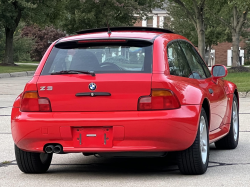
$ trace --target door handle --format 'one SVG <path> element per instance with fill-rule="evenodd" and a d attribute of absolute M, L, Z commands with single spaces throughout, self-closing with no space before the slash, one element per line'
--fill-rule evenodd
<path fill-rule="evenodd" d="M 213 94 L 213 90 L 211 89 L 209 89 L 209 93 L 212 94 Z"/>

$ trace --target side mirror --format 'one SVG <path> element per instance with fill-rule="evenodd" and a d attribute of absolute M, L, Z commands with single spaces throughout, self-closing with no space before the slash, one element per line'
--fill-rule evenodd
<path fill-rule="evenodd" d="M 223 65 L 214 65 L 212 68 L 212 74 L 214 81 L 218 82 L 217 81 L 218 79 L 224 77 L 226 77 L 228 73 L 227 68 Z"/>

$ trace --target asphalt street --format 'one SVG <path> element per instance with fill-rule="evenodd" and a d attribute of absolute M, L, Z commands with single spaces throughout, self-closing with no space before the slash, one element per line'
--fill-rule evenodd
<path fill-rule="evenodd" d="M 14 100 L 22 91 L 25 85 L 32 77 L 17 77 L 15 78 L 4 78 L 0 79 L 0 187 L 9 186 L 101 186 L 151 186 L 242 186 L 250 186 L 250 127 L 249 123 L 250 115 L 250 98 L 240 98 L 240 138 L 238 147 L 234 150 L 218 150 L 214 148 L 214 145 L 210 145 L 210 159 L 208 171 L 204 175 L 196 176 L 187 176 L 181 175 L 175 163 L 174 155 L 171 155 L 167 158 L 145 158 L 141 159 L 135 158 L 121 158 L 117 159 L 105 158 L 99 158 L 92 156 L 86 157 L 81 154 L 77 154 L 53 155 L 52 165 L 46 174 L 24 174 L 19 170 L 15 160 L 14 149 L 14 145 L 11 133 L 10 122 L 11 108 Z"/>

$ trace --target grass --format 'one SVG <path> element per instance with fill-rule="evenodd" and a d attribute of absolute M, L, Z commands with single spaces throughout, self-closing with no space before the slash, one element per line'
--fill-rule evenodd
<path fill-rule="evenodd" d="M 10 161 L 5 161 L 1 162 L 1 164 L 10 164 L 12 162 Z"/>
<path fill-rule="evenodd" d="M 0 73 L 7 73 L 18 72 L 31 71 L 35 71 L 37 67 L 36 65 L 19 65 L 17 66 L 0 66 Z"/>
<path fill-rule="evenodd" d="M 250 91 L 250 72 L 243 72 L 239 73 L 228 73 L 228 74 L 224 79 L 232 82 L 236 84 L 238 88 L 238 91 L 241 92 L 246 92 Z"/>

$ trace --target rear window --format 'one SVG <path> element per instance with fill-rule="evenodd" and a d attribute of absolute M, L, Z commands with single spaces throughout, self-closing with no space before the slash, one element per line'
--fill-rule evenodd
<path fill-rule="evenodd" d="M 60 43 L 53 48 L 47 60 L 41 75 L 48 75 L 54 72 L 65 71 L 69 70 L 88 71 L 93 71 L 96 73 L 152 73 L 152 43 L 141 41 L 131 41 L 123 40 L 126 42 L 119 43 L 115 42 L 109 43 L 98 43 L 94 42 L 79 43 L 77 41 L 73 42 L 68 42 L 61 44 Z"/>

